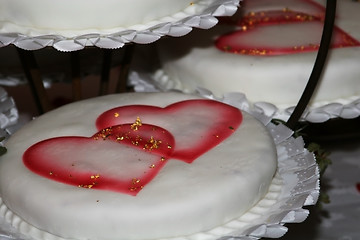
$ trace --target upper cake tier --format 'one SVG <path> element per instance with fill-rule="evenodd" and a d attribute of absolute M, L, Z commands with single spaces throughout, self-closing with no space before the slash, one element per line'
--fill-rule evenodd
<path fill-rule="evenodd" d="M 187 0 L 183 1 L 173 0 L 109 0 L 101 1 L 75 0 L 54 1 L 38 0 L 31 1 L 21 0 L 0 0 L 0 46 L 13 43 L 27 49 L 35 49 L 34 45 L 47 46 L 66 39 L 88 40 L 87 45 L 97 45 L 110 48 L 121 47 L 124 42 L 133 41 L 143 43 L 151 42 L 166 34 L 175 35 L 183 35 L 189 32 L 192 27 L 209 28 L 218 22 L 212 18 L 213 16 L 230 15 L 234 13 L 240 0 L 224 0 L 220 1 L 210 0 Z M 138 37 L 137 31 L 145 31 L 143 36 Z M 170 23 L 176 23 L 177 29 L 171 28 Z M 24 47 L 20 42 L 28 42 Z M 202 22 L 207 17 L 208 21 Z M 112 42 L 119 42 L 118 45 Z M 106 36 L 104 40 L 100 40 Z"/>
<path fill-rule="evenodd" d="M 304 90 L 314 66 L 318 51 L 322 32 L 326 1 L 322 0 L 250 0 L 243 1 L 238 13 L 233 17 L 225 19 L 212 29 L 205 32 L 201 31 L 195 32 L 181 39 L 165 39 L 159 43 L 159 53 L 162 66 L 155 76 L 156 84 L 162 89 L 179 89 L 185 92 L 191 92 L 204 88 L 212 92 L 216 97 L 221 98 L 231 92 L 244 93 L 249 102 L 254 103 L 266 113 L 273 114 L 275 107 L 282 112 L 277 116 L 286 119 L 298 102 Z M 360 5 L 358 1 L 344 0 L 338 2 L 331 47 L 325 67 L 318 86 L 309 104 L 310 115 L 306 113 L 306 120 L 317 121 L 323 121 L 332 118 L 353 118 L 359 116 L 360 87 L 359 82 L 360 70 L 357 63 L 360 57 L 360 50 L 359 17 Z M 231 99 L 232 103 L 240 99 Z"/>

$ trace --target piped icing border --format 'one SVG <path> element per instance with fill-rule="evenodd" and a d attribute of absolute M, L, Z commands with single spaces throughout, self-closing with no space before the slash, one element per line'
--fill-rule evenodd
<path fill-rule="evenodd" d="M 351 96 L 347 98 L 336 99 L 331 102 L 327 101 L 322 102 L 318 102 L 307 108 L 302 115 L 300 121 L 306 121 L 312 123 L 322 123 L 332 119 L 353 119 L 360 116 L 360 96 Z M 253 102 L 248 101 L 245 94 L 237 92 L 223 94 L 222 101 L 235 106 L 242 106 L 242 109 L 253 114 L 263 114 L 271 118 L 287 121 L 295 109 L 295 106 L 275 106 L 274 104 L 266 102 Z M 209 91 L 202 89 L 198 90 L 203 94 L 200 94 L 211 98 L 215 98 Z"/>
<path fill-rule="evenodd" d="M 130 43 L 148 44 L 157 40 L 166 35 L 168 36 L 179 37 L 188 34 L 194 28 L 209 29 L 218 23 L 217 17 L 224 16 L 230 16 L 235 13 L 239 5 L 240 0 L 201 0 L 197 4 L 190 7 L 196 7 L 195 11 L 188 11 L 185 9 L 181 12 L 148 23 L 131 26 L 126 29 L 119 29 L 111 34 L 90 34 L 80 35 L 69 39 L 59 35 L 48 35 L 33 37 L 26 36 L 18 33 L 0 33 L 0 48 L 12 44 L 20 48 L 27 50 L 35 50 L 50 46 L 60 51 L 73 51 L 80 50 L 88 46 L 95 46 L 100 48 L 113 49 L 122 48 L 125 44 Z"/>
<path fill-rule="evenodd" d="M 0 87 L 0 138 L 4 138 L 5 141 L 19 126 L 18 122 L 19 118 L 19 114 L 14 100 L 11 96 L 8 95 L 4 88 Z M 0 141 L 0 145 L 4 144 Z"/>
<path fill-rule="evenodd" d="M 184 237 L 172 238 L 170 240 L 185 240 L 202 239 L 206 240 L 222 238 L 223 239 L 230 239 L 235 236 L 238 240 L 258 239 L 263 237 L 278 238 L 284 235 L 287 231 L 286 223 L 299 223 L 304 221 L 310 212 L 302 207 L 316 204 L 319 194 L 319 172 L 314 155 L 304 148 L 304 140 L 300 137 L 296 139 L 292 137 L 293 131 L 281 124 L 277 126 L 270 122 L 270 118 L 260 114 L 255 117 L 265 124 L 272 136 L 276 145 L 278 156 L 278 168 L 269 190 L 265 197 L 255 206 L 242 216 L 222 226 L 217 227 L 207 232 L 199 233 Z M 25 240 L 30 236 L 36 239 L 46 239 L 63 240 L 63 239 L 42 231 L 29 225 L 8 209 L 0 198 L 0 233 L 10 238 L 14 239 Z M 7 222 L 10 222 L 15 228 L 10 226 Z M 21 231 L 25 236 L 20 233 Z"/>
<path fill-rule="evenodd" d="M 313 123 L 320 123 L 325 122 L 331 119 L 341 118 L 342 119 L 353 119 L 360 116 L 360 96 L 350 96 L 346 98 L 334 99 L 331 101 L 325 101 L 313 103 L 312 105 L 305 110 L 300 120 L 303 121 L 307 121 Z M 239 92 L 225 92 L 221 98 L 215 96 L 210 90 L 200 87 L 195 90 L 201 96 L 206 98 L 219 100 L 256 115 L 263 114 L 268 117 L 287 121 L 294 110 L 295 106 L 288 105 L 275 105 L 269 102 L 252 102 L 248 100 L 246 94 Z M 137 92 L 156 91 L 164 91 L 167 89 L 177 89 L 178 87 L 176 82 L 170 81 L 168 76 L 162 69 L 156 70 L 156 79 L 152 76 L 138 72 L 133 71 L 130 75 L 131 84 L 132 84 Z M 160 88 L 162 85 L 163 89 Z"/>

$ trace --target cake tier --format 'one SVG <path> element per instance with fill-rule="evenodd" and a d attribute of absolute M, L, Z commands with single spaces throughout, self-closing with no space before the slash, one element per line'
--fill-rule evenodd
<path fill-rule="evenodd" d="M 325 7 L 325 1 L 299 0 L 278 0 L 269 2 L 261 0 L 244 1 L 236 19 L 226 19 L 214 28 L 208 31 L 197 31 L 181 39 L 165 39 L 158 44 L 160 59 L 162 67 L 155 75 L 156 84 L 161 89 L 179 89 L 185 92 L 192 92 L 204 87 L 220 99 L 228 92 L 243 92 L 251 103 L 264 102 L 270 103 L 281 109 L 285 109 L 295 106 L 304 90 L 314 65 L 321 36 Z M 309 108 L 316 108 L 335 102 L 342 105 L 350 103 L 359 98 L 360 94 L 359 76 L 360 70 L 357 66 L 360 55 L 359 15 L 360 3 L 355 1 L 345 0 L 339 2 L 338 6 L 332 45 L 320 82 L 310 102 Z M 340 107 L 336 106 L 331 108 L 334 113 Z"/>
<path fill-rule="evenodd" d="M 264 126 L 245 112 L 241 123 L 230 136 L 189 163 L 170 158 L 156 176 L 138 192 L 136 196 L 112 191 L 74 186 L 49 179 L 56 173 L 49 170 L 47 177 L 41 176 L 28 169 L 23 162 L 23 154 L 32 145 L 46 139 L 62 136 L 93 136 L 98 130 L 95 124 L 99 115 L 110 109 L 121 106 L 142 104 L 165 107 L 173 103 L 199 97 L 175 93 L 150 93 L 140 94 L 131 94 L 111 95 L 78 102 L 62 107 L 37 118 L 12 136 L 7 143 L 8 152 L 0 159 L 0 195 L 3 202 L 11 212 L 7 214 L 8 220 L 18 227 L 22 232 L 36 238 L 49 238 L 48 233 L 65 238 L 82 239 L 154 239 L 184 236 L 203 232 L 222 225 L 239 217 L 258 202 L 267 192 L 277 167 L 277 155 L 274 141 Z M 199 137 L 199 128 L 212 122 L 212 118 L 193 120 L 199 110 L 192 111 L 190 106 L 190 111 L 180 117 L 173 118 L 161 115 L 156 124 L 168 129 L 175 125 L 182 124 L 175 135 L 175 140 L 185 137 L 181 144 L 191 143 L 192 135 Z M 99 161 L 94 164 L 110 174 L 133 174 L 126 168 L 115 163 L 123 158 L 113 160 L 103 152 Z M 94 155 L 98 155 L 97 150 L 87 147 L 85 152 L 90 158 Z M 75 146 L 74 156 L 84 151 Z M 107 174 L 103 174 L 99 176 L 99 182 Z M 210 141 L 206 137 L 199 143 Z M 60 147 L 59 154 L 66 150 Z M 215 115 L 214 119 L 221 117 Z"/>
<path fill-rule="evenodd" d="M 60 51 L 71 51 L 78 50 L 86 46 L 97 46 L 103 48 L 118 48 L 129 42 L 142 43 L 149 43 L 159 39 L 162 35 L 181 36 L 187 34 L 193 27 L 204 28 L 210 28 L 218 22 L 215 17 L 231 15 L 235 12 L 240 0 L 191 0 L 182 1 L 170 0 L 138 0 L 134 1 L 128 0 L 87 1 L 83 0 L 73 1 L 60 1 L 62 2 L 37 0 L 31 2 L 20 0 L 13 1 L 0 0 L 0 46 L 12 44 L 28 50 L 34 50 L 49 46 L 53 46 Z"/>
<path fill-rule="evenodd" d="M 18 0 L 14 1 L 8 0 L 0 0 L 0 25 L 1 33 L 20 33 L 27 36 L 50 35 L 60 35 L 66 37 L 72 37 L 84 34 L 95 33 L 109 34 L 132 26 L 139 25 L 184 11 L 193 12 L 199 0 L 192 1 L 192 0 L 181 1 L 171 0 L 139 0 L 135 1 L 129 0 L 117 0 L 95 1 L 80 0 L 72 1 L 67 0 L 63 1 L 51 1 L 37 0 L 31 1 Z"/>

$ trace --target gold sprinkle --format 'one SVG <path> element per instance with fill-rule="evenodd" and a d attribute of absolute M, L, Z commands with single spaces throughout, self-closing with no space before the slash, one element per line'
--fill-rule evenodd
<path fill-rule="evenodd" d="M 93 175 L 89 178 L 93 179 L 96 179 L 100 178 L 100 175 L 98 174 L 94 175 Z"/>
<path fill-rule="evenodd" d="M 51 171 L 50 170 L 49 175 L 53 175 L 53 172 Z"/>
<path fill-rule="evenodd" d="M 141 180 L 136 178 L 133 178 L 132 181 L 133 186 L 134 185 L 140 183 Z"/>
<path fill-rule="evenodd" d="M 157 165 L 154 164 L 150 165 L 150 168 L 155 168 L 155 166 Z"/>
<path fill-rule="evenodd" d="M 151 136 L 150 139 L 149 139 L 147 144 L 145 144 L 144 149 L 149 150 L 151 150 L 159 148 L 159 145 L 163 142 L 160 140 L 155 140 L 153 136 Z"/>
<path fill-rule="evenodd" d="M 90 185 L 85 185 L 81 184 L 77 186 L 80 188 L 86 188 L 90 189 L 95 185 L 88 184 Z"/>
<path fill-rule="evenodd" d="M 137 191 L 139 187 L 132 187 L 128 189 L 131 191 Z M 144 187 L 145 186 L 140 186 L 140 189 L 143 189 Z"/>
<path fill-rule="evenodd" d="M 114 116 L 115 118 L 119 117 L 119 113 L 115 112 L 117 113 L 114 113 Z"/>
<path fill-rule="evenodd" d="M 166 160 L 165 157 L 161 157 L 161 161 L 165 161 Z"/>
<path fill-rule="evenodd" d="M 139 128 L 140 127 L 142 126 L 142 122 L 140 118 L 138 116 L 137 118 L 133 124 L 131 125 L 131 129 L 135 131 L 137 131 Z"/>
<path fill-rule="evenodd" d="M 172 146 L 168 144 L 167 148 L 170 149 L 172 148 Z"/>
<path fill-rule="evenodd" d="M 105 140 L 110 136 L 112 135 L 112 128 L 110 127 L 105 129 L 104 129 L 93 137 L 94 140 L 98 140 L 100 138 L 104 140 Z"/>

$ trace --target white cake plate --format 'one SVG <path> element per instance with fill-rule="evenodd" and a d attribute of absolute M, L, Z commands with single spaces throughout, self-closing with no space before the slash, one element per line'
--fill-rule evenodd
<path fill-rule="evenodd" d="M 12 44 L 22 49 L 29 50 L 35 50 L 50 46 L 61 51 L 73 51 L 80 50 L 88 46 L 95 46 L 100 48 L 113 49 L 121 48 L 127 43 L 134 43 L 147 44 L 155 41 L 166 35 L 179 37 L 187 34 L 194 28 L 209 29 L 218 23 L 217 17 L 233 15 L 237 10 L 240 0 L 202 0 L 197 3 L 197 9 L 191 13 L 181 12 L 153 21 L 143 24 L 134 25 L 111 34 L 102 35 L 89 33 L 71 38 L 67 38 L 57 35 L 48 35 L 32 37 L 16 33 L 0 33 L 0 47 L 6 46 Z"/>
<path fill-rule="evenodd" d="M 267 195 L 246 213 L 242 216 L 222 226 L 217 227 L 207 232 L 200 233 L 185 237 L 168 239 L 171 240 L 191 240 L 200 239 L 204 240 L 229 239 L 235 237 L 239 240 L 253 240 L 265 237 L 278 238 L 284 235 L 287 231 L 286 223 L 298 223 L 302 222 L 307 218 L 309 211 L 303 207 L 316 204 L 319 194 L 319 172 L 314 155 L 304 148 L 304 142 L 301 137 L 296 139 L 292 137 L 293 131 L 281 124 L 277 125 L 272 124 L 269 118 L 259 113 L 252 114 L 266 126 L 273 137 L 276 146 L 278 155 L 278 168 Z M 0 91 L 1 99 L 5 99 L 5 101 L 0 101 L 0 116 L 6 116 L 7 120 L 5 124 L 1 123 L 1 130 L 9 135 L 14 131 L 8 131 L 12 127 L 22 125 L 17 121 L 18 117 L 16 107 L 5 91 Z M 4 218 L 0 217 L 0 240 L 29 240 L 30 238 L 21 234 L 14 228 L 8 224 Z M 7 208 L 3 206 L 0 210 L 0 215 L 6 215 Z"/>

